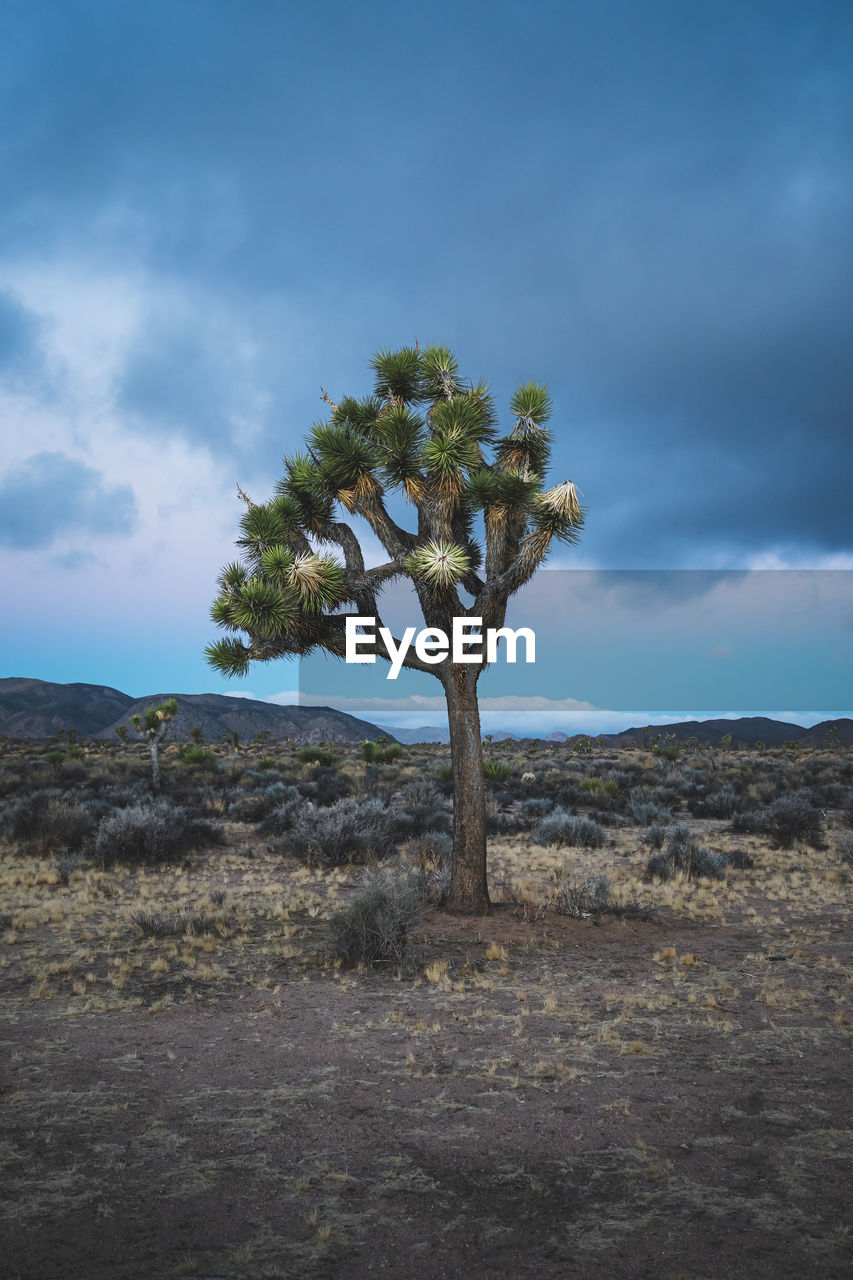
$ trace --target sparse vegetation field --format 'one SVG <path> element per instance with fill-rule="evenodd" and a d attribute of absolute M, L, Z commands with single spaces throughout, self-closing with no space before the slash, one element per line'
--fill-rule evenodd
<path fill-rule="evenodd" d="M 573 751 L 559 744 L 490 744 L 490 915 L 466 920 L 443 912 L 453 787 L 441 747 L 304 750 L 265 742 L 255 747 L 162 748 L 162 796 L 152 799 L 147 750 L 123 743 L 0 743 L 0 1192 L 5 1274 L 24 1280 L 327 1277 L 647 1277 L 663 1280 L 837 1278 L 850 1275 L 850 1038 L 853 761 L 843 747 L 760 750 L 679 748 L 672 759 L 639 749 Z"/>

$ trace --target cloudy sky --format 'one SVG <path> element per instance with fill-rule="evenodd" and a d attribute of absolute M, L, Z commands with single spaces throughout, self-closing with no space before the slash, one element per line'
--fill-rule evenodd
<path fill-rule="evenodd" d="M 285 694 L 300 685 L 294 666 L 263 667 L 241 685 L 227 684 L 206 667 L 201 652 L 215 630 L 206 616 L 220 565 L 230 558 L 240 509 L 235 482 L 259 499 L 271 493 L 286 453 L 322 413 L 321 384 L 336 398 L 369 390 L 368 358 L 376 347 L 439 339 L 453 346 L 466 373 L 489 381 L 503 406 L 520 378 L 547 379 L 555 406 L 554 479 L 574 478 L 588 507 L 588 528 L 579 551 L 554 562 L 560 570 L 832 570 L 841 600 L 853 558 L 850 508 L 853 296 L 853 9 L 823 0 L 553 3 L 313 4 L 228 0 L 8 0 L 0 14 L 0 423 L 0 536 L 4 602 L 0 674 L 109 683 L 135 695 L 176 690 Z M 581 655 L 528 694 L 614 710 L 647 696 L 647 710 L 721 710 L 719 689 L 688 709 L 680 691 L 620 678 L 583 680 Z M 743 691 L 731 711 L 850 710 L 835 688 L 813 687 L 804 647 L 773 653 L 786 701 L 748 706 Z M 850 637 L 833 611 L 815 627 L 841 667 L 850 662 Z M 707 647 L 736 655 L 732 639 L 712 634 Z"/>

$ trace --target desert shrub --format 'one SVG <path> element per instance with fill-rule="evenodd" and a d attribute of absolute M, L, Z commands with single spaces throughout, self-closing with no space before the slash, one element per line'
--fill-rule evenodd
<path fill-rule="evenodd" d="M 424 901 L 417 877 L 407 869 L 371 869 L 365 874 L 361 891 L 349 905 L 334 913 L 330 921 L 333 957 L 347 964 L 393 964 L 401 968 L 410 957 L 410 938 L 412 930 L 423 916 Z"/>
<path fill-rule="evenodd" d="M 610 884 L 606 877 L 600 876 L 578 884 L 562 878 L 558 882 L 552 905 L 558 913 L 576 918 L 590 915 L 597 916 L 610 911 Z"/>
<path fill-rule="evenodd" d="M 760 836 L 766 834 L 766 819 L 764 813 L 752 810 L 744 810 L 734 814 L 728 830 L 735 834 Z"/>
<path fill-rule="evenodd" d="M 611 885 L 605 876 L 595 877 L 579 883 L 573 882 L 564 875 L 558 878 L 555 894 L 551 904 L 558 913 L 577 918 L 608 914 L 631 918 L 647 918 L 648 912 L 635 901 L 622 904 L 616 903 L 611 897 Z"/>
<path fill-rule="evenodd" d="M 842 818 L 849 827 L 853 828 L 853 791 L 847 791 L 842 802 Z"/>
<path fill-rule="evenodd" d="M 429 831 L 418 836 L 407 844 L 406 852 L 415 872 L 422 897 L 427 901 L 439 905 L 444 902 L 450 887 L 453 842 L 451 836 L 442 831 Z"/>
<path fill-rule="evenodd" d="M 350 780 L 334 768 L 318 767 L 306 778 L 299 781 L 297 785 L 300 794 L 318 806 L 330 806 L 351 795 L 353 789 Z"/>
<path fill-rule="evenodd" d="M 258 759 L 257 764 L 258 770 L 266 772 L 274 770 L 276 767 L 277 762 L 275 758 L 271 756 L 263 756 Z"/>
<path fill-rule="evenodd" d="M 690 812 L 696 816 L 721 819 L 730 818 L 738 811 L 742 803 L 734 788 L 729 782 L 718 789 L 707 794 L 691 796 L 688 801 Z"/>
<path fill-rule="evenodd" d="M 438 765 L 436 769 L 436 775 L 440 782 L 452 783 L 453 779 L 453 768 L 452 763 L 446 762 Z"/>
<path fill-rule="evenodd" d="M 89 815 L 95 824 L 119 807 L 123 807 L 121 803 L 116 803 L 104 796 L 94 796 L 80 801 L 81 806 Z M 130 803 L 132 799 L 128 797 L 124 803 Z"/>
<path fill-rule="evenodd" d="M 505 782 L 513 773 L 513 765 L 507 761 L 490 759 L 485 761 L 483 766 L 485 779 L 490 782 L 497 783 Z"/>
<path fill-rule="evenodd" d="M 753 868 L 755 864 L 753 859 L 747 851 L 742 849 L 736 849 L 724 855 L 728 866 L 737 870 L 744 870 Z"/>
<path fill-rule="evenodd" d="M 485 808 L 486 812 L 486 825 L 487 833 L 491 835 L 505 834 L 519 829 L 522 824 L 520 814 L 513 813 L 512 809 L 502 803 L 493 795 L 487 795 Z"/>
<path fill-rule="evenodd" d="M 0 835 L 19 843 L 25 852 L 39 857 L 62 849 L 69 851 L 79 850 L 94 829 L 95 820 L 87 810 L 69 795 L 55 788 L 20 796 L 6 803 L 0 813 Z"/>
<path fill-rule="evenodd" d="M 562 808 L 568 810 L 586 799 L 585 793 L 582 792 L 577 782 L 573 780 L 568 780 L 560 785 L 554 795 L 554 807 Z"/>
<path fill-rule="evenodd" d="M 764 816 L 764 828 L 776 847 L 789 848 L 799 840 L 819 849 L 823 842 L 823 814 L 816 808 L 808 791 L 800 790 L 782 795 L 770 805 Z"/>
<path fill-rule="evenodd" d="M 641 837 L 642 842 L 655 850 L 660 850 L 674 829 L 670 824 L 658 821 L 654 821 L 648 827 Z"/>
<path fill-rule="evenodd" d="M 642 825 L 650 825 L 654 823 L 669 823 L 672 818 L 672 805 L 661 803 L 659 792 L 653 792 L 643 786 L 632 790 L 629 796 L 629 810 L 635 822 Z"/>
<path fill-rule="evenodd" d="M 198 936 L 215 932 L 220 928 L 221 921 L 216 917 L 209 916 L 203 911 L 193 913 L 185 908 L 172 915 L 162 915 L 156 912 L 139 911 L 132 914 L 130 919 L 143 935 L 156 937 L 179 936 L 187 933 Z"/>
<path fill-rule="evenodd" d="M 300 794 L 298 788 L 294 786 L 284 786 L 274 807 L 267 811 L 259 823 L 258 831 L 265 835 L 279 836 L 290 830 L 300 813 L 304 811 L 306 802 Z"/>
<path fill-rule="evenodd" d="M 217 768 L 218 761 L 214 752 L 197 743 L 188 743 L 182 745 L 177 752 L 177 760 L 184 764 L 211 769 Z"/>
<path fill-rule="evenodd" d="M 452 824 L 452 815 L 448 799 L 440 792 L 431 778 L 423 777 L 411 781 L 402 788 L 399 794 L 399 806 L 408 816 L 412 833 L 416 835 L 425 832 L 450 831 Z"/>
<path fill-rule="evenodd" d="M 393 852 L 400 834 L 400 818 L 378 800 L 357 801 L 347 797 L 328 807 L 303 809 L 281 841 L 281 850 L 291 854 L 309 865 L 324 866 L 338 866 L 350 862 L 363 862 L 373 858 L 382 858 Z"/>
<path fill-rule="evenodd" d="M 177 931 L 174 924 L 174 919 L 169 916 L 163 916 L 159 913 L 140 910 L 131 914 L 130 921 L 144 936 L 155 937 L 173 936 Z"/>
<path fill-rule="evenodd" d="M 531 797 L 522 801 L 521 807 L 522 813 L 526 819 L 534 820 L 542 818 L 554 808 L 554 802 L 548 798 L 540 797 Z"/>
<path fill-rule="evenodd" d="M 680 825 L 673 828 L 664 848 L 650 856 L 646 870 L 646 879 L 657 877 L 662 880 L 670 880 L 679 872 L 686 874 L 689 878 L 703 878 L 724 879 L 727 864 L 724 856 L 715 854 L 700 846 L 687 825 Z"/>
<path fill-rule="evenodd" d="M 175 861 L 202 844 L 222 843 L 221 832 L 207 823 L 194 820 L 183 807 L 175 806 L 166 796 L 153 799 L 146 799 L 114 812 L 101 821 L 91 843 L 91 854 L 102 868 L 116 864 L 153 864 Z"/>
<path fill-rule="evenodd" d="M 399 759 L 402 754 L 402 746 L 397 743 L 383 743 L 379 741 L 367 740 L 361 744 L 362 757 L 368 764 L 382 764 L 394 762 Z"/>
<path fill-rule="evenodd" d="M 836 842 L 837 851 L 842 861 L 849 866 L 853 866 L 853 835 L 849 832 L 843 832 L 838 835 Z"/>
<path fill-rule="evenodd" d="M 238 793 L 227 809 L 227 815 L 230 820 L 245 822 L 259 822 L 288 800 L 299 796 L 297 789 L 282 782 L 278 781 L 255 789 L 246 794 Z"/>
<path fill-rule="evenodd" d="M 53 868 L 61 884 L 67 886 L 72 873 L 84 865 L 84 859 L 81 853 L 77 852 L 73 853 L 63 850 L 60 856 L 54 864 Z"/>
<path fill-rule="evenodd" d="M 558 845 L 591 848 L 600 847 L 604 842 L 604 831 L 598 823 L 590 818 L 572 815 L 562 808 L 557 808 L 541 819 L 534 835 L 534 842 L 543 845 Z"/>
<path fill-rule="evenodd" d="M 316 764 L 330 768 L 338 763 L 338 757 L 335 751 L 331 748 L 316 746 L 305 746 L 299 750 L 297 757 L 302 764 Z"/>
<path fill-rule="evenodd" d="M 602 790 L 603 786 L 602 780 L 597 776 L 583 777 L 579 783 L 579 789 L 592 797 L 597 797 Z"/>

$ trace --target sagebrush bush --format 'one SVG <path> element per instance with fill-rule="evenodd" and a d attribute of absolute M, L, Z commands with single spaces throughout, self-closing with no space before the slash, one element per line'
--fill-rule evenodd
<path fill-rule="evenodd" d="M 611 889 L 609 881 L 604 875 L 578 884 L 562 878 L 558 882 L 552 905 L 558 913 L 576 918 L 587 916 L 596 916 L 607 913 L 611 909 L 610 896 Z"/>
<path fill-rule="evenodd" d="M 419 835 L 408 843 L 406 852 L 414 869 L 421 894 L 429 902 L 440 906 L 446 898 L 450 885 L 453 842 L 451 836 L 442 831 L 429 831 Z"/>
<path fill-rule="evenodd" d="M 553 810 L 555 806 L 553 801 L 547 798 L 541 797 L 533 797 L 522 800 L 521 811 L 525 818 L 532 820 L 540 819 Z"/>
<path fill-rule="evenodd" d="M 221 843 L 221 833 L 209 824 L 192 819 L 184 808 L 174 805 L 166 796 L 141 801 L 116 811 L 102 819 L 91 842 L 90 852 L 95 862 L 102 867 L 118 864 L 154 864 L 175 861 L 201 845 Z"/>
<path fill-rule="evenodd" d="M 688 808 L 696 816 L 720 819 L 731 818 L 742 806 L 742 801 L 731 784 L 727 783 L 718 789 L 709 793 L 702 795 L 691 796 L 688 801 Z"/>
<path fill-rule="evenodd" d="M 842 832 L 837 836 L 836 845 L 837 851 L 842 861 L 849 866 L 853 867 L 853 833 L 847 832 Z"/>
<path fill-rule="evenodd" d="M 452 824 L 452 815 L 449 799 L 441 793 L 431 777 L 427 776 L 409 781 L 399 792 L 399 807 L 409 816 L 412 833 L 416 835 L 423 832 L 450 831 Z"/>
<path fill-rule="evenodd" d="M 661 803 L 660 797 L 644 788 L 635 788 L 629 795 L 629 810 L 635 822 L 642 825 L 650 825 L 654 823 L 669 823 L 672 818 L 672 805 Z"/>
<path fill-rule="evenodd" d="M 656 877 L 664 881 L 672 879 L 679 871 L 691 878 L 703 878 L 724 879 L 728 862 L 724 856 L 713 853 L 701 846 L 686 825 L 680 825 L 673 828 L 664 848 L 650 856 L 646 869 L 646 878 L 650 879 Z"/>
<path fill-rule="evenodd" d="M 533 838 L 536 844 L 597 848 L 604 844 L 604 829 L 592 818 L 573 815 L 561 808 L 556 808 L 540 820 Z"/>
<path fill-rule="evenodd" d="M 575 918 L 600 916 L 606 914 L 635 919 L 648 918 L 649 913 L 635 901 L 619 904 L 611 898 L 611 886 L 606 876 L 595 877 L 579 883 L 571 881 L 565 874 L 558 878 L 555 894 L 551 904 L 556 912 Z"/>
<path fill-rule="evenodd" d="M 259 822 L 289 799 L 293 799 L 299 795 L 296 788 L 279 781 L 271 783 L 268 782 L 246 793 L 239 791 L 226 810 L 229 819 L 248 823 Z"/>
<path fill-rule="evenodd" d="M 844 796 L 842 803 L 842 818 L 849 827 L 853 828 L 853 791 L 847 791 Z"/>
<path fill-rule="evenodd" d="M 383 858 L 395 851 L 397 841 L 401 836 L 401 826 L 405 826 L 405 816 L 394 812 L 377 800 L 358 801 L 347 798 L 325 808 L 305 808 L 298 814 L 289 831 L 281 839 L 279 848 L 309 865 L 328 867 Z"/>
<path fill-rule="evenodd" d="M 806 790 L 799 790 L 780 796 L 768 808 L 764 816 L 764 828 L 776 847 L 788 848 L 800 841 L 817 849 L 823 846 L 823 814 L 812 802 L 811 794 Z"/>
<path fill-rule="evenodd" d="M 736 849 L 729 852 L 724 855 L 728 866 L 738 870 L 744 870 L 753 868 L 755 864 L 753 859 L 747 851 L 742 849 Z"/>
<path fill-rule="evenodd" d="M 0 812 L 0 835 L 19 844 L 26 853 L 36 856 L 44 856 L 62 849 L 71 852 L 80 850 L 94 829 L 95 820 L 92 814 L 67 793 L 52 788 L 23 795 L 6 802 Z"/>
<path fill-rule="evenodd" d="M 273 836 L 280 836 L 291 829 L 299 816 L 305 810 L 306 802 L 296 786 L 285 786 L 274 807 L 267 811 L 259 823 L 258 829 L 260 833 Z"/>
<path fill-rule="evenodd" d="M 330 806 L 352 793 L 352 785 L 348 778 L 333 768 L 318 767 L 306 778 L 299 781 L 297 785 L 301 795 L 319 806 Z"/>
<path fill-rule="evenodd" d="M 643 843 L 648 845 L 654 850 L 660 850 L 666 841 L 672 833 L 673 829 L 672 824 L 655 821 L 648 826 L 646 831 L 640 837 Z"/>
<path fill-rule="evenodd" d="M 423 915 L 424 899 L 417 877 L 405 868 L 371 869 L 365 874 L 361 891 L 349 905 L 334 913 L 330 921 L 332 953 L 335 958 L 347 964 L 392 964 L 398 967 L 404 966 L 410 957 L 411 932 Z"/>
<path fill-rule="evenodd" d="M 493 794 L 487 794 L 486 803 L 486 827 L 488 835 L 502 835 L 518 830 L 523 824 L 520 813 L 515 812 Z"/>
<path fill-rule="evenodd" d="M 752 810 L 745 810 L 734 813 L 728 830 L 736 834 L 761 836 L 767 834 L 766 823 L 766 816 L 763 812 Z"/>

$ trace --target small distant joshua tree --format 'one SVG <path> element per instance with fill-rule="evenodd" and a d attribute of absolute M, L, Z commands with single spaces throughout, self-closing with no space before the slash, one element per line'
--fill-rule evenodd
<path fill-rule="evenodd" d="M 511 398 L 512 426 L 504 436 L 497 434 L 495 406 L 486 385 L 463 380 L 453 353 L 439 344 L 421 349 L 379 350 L 373 358 L 374 389 L 365 399 L 346 397 L 336 403 L 322 391 L 330 415 L 310 431 L 305 452 L 285 459 L 285 473 L 273 499 L 260 505 L 238 490 L 246 506 L 238 544 L 244 557 L 223 570 L 211 616 L 232 635 L 207 648 L 210 663 L 226 676 L 244 676 L 252 662 L 322 650 L 344 658 L 347 617 L 372 617 L 382 627 L 376 600 L 393 579 L 410 578 L 427 628 L 451 634 L 454 618 L 480 618 L 482 630 L 503 628 L 509 598 L 534 575 L 556 540 L 575 543 L 584 518 L 575 487 L 569 480 L 546 489 L 551 401 L 544 384 L 523 382 Z M 454 787 L 454 845 L 448 908 L 459 913 L 483 913 L 489 908 L 486 874 L 486 799 L 477 687 L 485 662 L 453 662 L 450 654 L 429 664 L 409 648 L 401 665 L 438 678 L 447 699 Z M 356 533 L 339 515 L 340 509 L 365 521 L 388 555 L 385 563 L 367 569 Z M 396 492 L 415 507 L 415 529 L 402 528 L 389 510 L 385 495 Z M 475 533 L 475 518 L 483 517 L 483 543 Z"/>
<path fill-rule="evenodd" d="M 130 717 L 130 722 L 139 734 L 148 741 L 151 760 L 152 778 L 152 792 L 158 796 L 161 790 L 159 748 L 168 731 L 171 720 L 178 711 L 178 703 L 174 697 L 157 706 L 148 708 L 143 714 L 136 714 Z"/>

